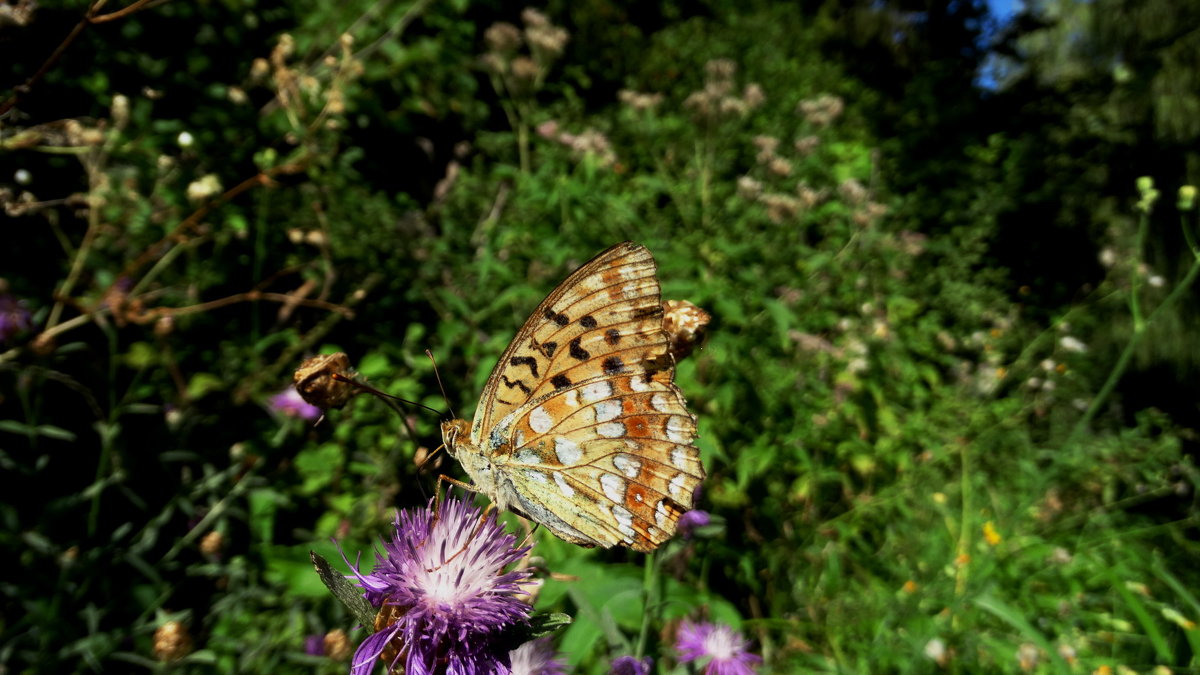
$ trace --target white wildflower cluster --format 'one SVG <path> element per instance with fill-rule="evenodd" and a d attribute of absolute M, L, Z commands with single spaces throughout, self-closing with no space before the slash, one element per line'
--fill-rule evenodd
<path fill-rule="evenodd" d="M 740 92 L 736 92 L 735 77 L 738 65 L 733 61 L 728 59 L 717 59 L 705 63 L 705 84 L 702 89 L 691 93 L 684 101 L 684 108 L 691 112 L 696 121 L 703 124 L 715 124 L 723 120 L 743 117 L 751 111 L 761 106 L 766 100 L 765 94 L 761 86 L 755 83 L 748 84 Z"/>
<path fill-rule="evenodd" d="M 595 129 L 588 128 L 577 134 L 562 130 L 557 121 L 551 120 L 541 124 L 536 128 L 539 136 L 558 143 L 570 149 L 574 157 L 578 160 L 588 156 L 592 156 L 600 167 L 611 167 L 617 163 L 618 158 L 607 136 Z"/>
<path fill-rule="evenodd" d="M 298 145 L 317 130 L 335 131 L 346 127 L 344 117 L 347 112 L 345 87 L 364 73 L 365 68 L 361 60 L 353 51 L 354 38 L 344 33 L 337 42 L 338 53 L 332 53 L 315 63 L 293 63 L 296 50 L 294 38 L 284 33 L 267 58 L 258 58 L 251 63 L 246 85 L 256 87 L 268 87 L 274 90 L 276 103 L 285 111 L 291 130 L 285 137 L 288 142 Z M 225 94 L 234 103 L 247 103 L 250 99 L 244 87 L 231 87 Z"/>
<path fill-rule="evenodd" d="M 570 36 L 565 29 L 554 25 L 546 15 L 534 8 L 526 8 L 521 14 L 524 30 L 506 22 L 499 22 L 491 25 L 484 33 L 484 39 L 489 50 L 480 57 L 480 64 L 495 78 L 493 82 L 498 90 L 516 97 L 525 97 L 540 89 L 552 65 L 563 53 Z M 523 46 L 528 46 L 528 54 L 520 53 Z"/>
<path fill-rule="evenodd" d="M 661 93 L 644 93 L 627 89 L 623 89 L 618 92 L 618 99 L 624 104 L 637 111 L 643 111 L 655 108 L 661 103 L 664 97 Z"/>
<path fill-rule="evenodd" d="M 821 94 L 813 98 L 800 101 L 795 111 L 806 119 L 805 120 L 814 126 L 824 127 L 829 125 L 843 114 L 845 106 L 843 99 L 837 96 L 829 94 Z"/>

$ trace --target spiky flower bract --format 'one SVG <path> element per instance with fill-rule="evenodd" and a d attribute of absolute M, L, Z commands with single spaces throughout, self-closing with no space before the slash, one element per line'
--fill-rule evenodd
<path fill-rule="evenodd" d="M 435 510 L 432 500 L 427 508 L 399 511 L 394 522 L 395 534 L 376 555 L 375 569 L 367 575 L 352 567 L 366 599 L 387 617 L 385 625 L 376 624 L 377 631 L 361 644 L 353 660 L 352 675 L 368 675 L 379 655 L 394 652 L 389 671 L 402 661 L 406 675 L 498 675 L 510 672 L 509 646 L 498 639 L 507 628 L 527 621 L 531 608 L 516 597 L 530 572 L 502 570 L 523 556 L 530 547 L 516 547 L 516 537 L 505 532 L 494 511 L 484 517 L 481 510 L 462 500 L 449 497 Z"/>
<path fill-rule="evenodd" d="M 511 675 L 565 675 L 565 664 L 561 662 L 550 638 L 542 637 L 525 643 L 510 653 L 511 667 Z"/>
<path fill-rule="evenodd" d="M 763 660 L 759 656 L 747 652 L 747 641 L 729 626 L 704 622 L 698 623 L 684 621 L 680 626 L 677 636 L 676 649 L 680 655 L 680 662 L 686 663 L 706 658 L 710 659 L 704 669 L 705 675 L 749 675 L 754 672 L 754 667 Z"/>

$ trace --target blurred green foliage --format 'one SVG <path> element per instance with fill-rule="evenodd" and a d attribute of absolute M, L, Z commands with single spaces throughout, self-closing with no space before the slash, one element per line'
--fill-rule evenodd
<path fill-rule="evenodd" d="M 438 418 L 361 397 L 315 426 L 272 405 L 305 355 L 345 350 L 372 387 L 443 409 L 429 348 L 456 413 L 468 416 L 497 357 L 530 311 L 571 270 L 611 244 L 632 238 L 654 251 L 665 298 L 689 299 L 715 316 L 704 348 L 679 364 L 677 380 L 698 418 L 707 478 L 700 503 L 714 523 L 654 554 L 585 550 L 537 532 L 538 609 L 572 615 L 556 644 L 576 672 L 604 673 L 616 655 L 654 655 L 658 672 L 684 672 L 670 647 L 674 622 L 687 616 L 732 624 L 752 639 L 768 670 L 1091 672 L 1100 668 L 1200 668 L 1194 321 L 1195 212 L 1175 207 L 1173 190 L 1197 179 L 1188 97 L 1141 98 L 1194 80 L 1196 67 L 1181 57 L 1195 31 L 1143 39 L 1118 17 L 1195 27 L 1195 8 L 1118 2 L 1040 3 L 987 42 L 979 3 L 562 2 L 541 10 L 562 31 L 530 39 L 530 17 L 503 3 L 161 3 L 84 29 L 42 77 L 37 70 L 89 7 L 69 2 L 0 26 L 6 58 L 0 196 L 9 217 L 0 262 L 6 293 L 31 311 L 31 328 L 0 331 L 0 549 L 16 570 L 0 586 L 0 665 L 19 672 L 182 668 L 223 672 L 345 670 L 346 661 L 305 654 L 305 636 L 346 629 L 352 646 L 365 635 L 314 574 L 308 552 L 341 562 L 334 538 L 352 559 L 387 533 L 395 508 L 425 504 L 440 472 L 460 476 L 439 454 Z M 487 31 L 499 21 L 525 32 L 520 48 L 498 51 Z M 169 652 L 161 627 L 182 621 L 191 648 Z M 977 84 L 985 57 L 1005 74 L 984 91 Z M 1139 175 L 1154 175 L 1166 197 L 1133 188 Z"/>

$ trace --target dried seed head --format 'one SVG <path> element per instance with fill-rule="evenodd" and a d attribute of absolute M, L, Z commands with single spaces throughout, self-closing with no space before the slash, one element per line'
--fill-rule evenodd
<path fill-rule="evenodd" d="M 343 407 L 359 390 L 346 382 L 333 379 L 335 374 L 350 378 L 353 374 L 348 356 L 344 353 L 338 353 L 315 356 L 304 361 L 294 374 L 293 381 L 296 390 L 304 401 L 323 410 Z"/>
<path fill-rule="evenodd" d="M 347 661 L 353 652 L 352 646 L 349 638 L 346 632 L 341 628 L 330 630 L 324 637 L 324 653 L 331 659 L 337 661 Z"/>
<path fill-rule="evenodd" d="M 683 359 L 703 340 L 705 329 L 711 319 L 711 315 L 691 302 L 684 300 L 665 300 L 663 304 L 663 328 L 670 338 L 670 350 L 676 361 Z"/>
<path fill-rule="evenodd" d="M 164 623 L 155 631 L 153 642 L 155 655 L 160 661 L 167 662 L 177 661 L 192 651 L 192 639 L 185 625 L 181 622 L 172 620 Z"/>
<path fill-rule="evenodd" d="M 506 54 L 516 51 L 522 43 L 521 31 L 515 26 L 506 22 L 499 22 L 492 25 L 485 31 L 484 38 L 490 50 L 497 53 Z"/>
<path fill-rule="evenodd" d="M 202 553 L 208 556 L 216 556 L 223 550 L 226 544 L 226 539 L 220 531 L 214 530 L 208 533 L 202 538 L 199 546 Z"/>

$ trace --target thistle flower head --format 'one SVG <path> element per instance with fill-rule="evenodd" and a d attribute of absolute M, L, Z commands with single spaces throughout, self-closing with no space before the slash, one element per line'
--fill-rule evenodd
<path fill-rule="evenodd" d="M 706 511 L 700 510 L 690 510 L 681 517 L 678 522 L 678 529 L 683 535 L 685 539 L 691 539 L 698 528 L 706 526 L 711 523 L 711 517 Z"/>
<path fill-rule="evenodd" d="M 613 660 L 610 667 L 609 675 L 649 675 L 653 662 L 650 657 L 646 657 L 640 660 L 633 656 L 625 655 L 627 656 L 621 656 Z"/>
<path fill-rule="evenodd" d="M 20 300 L 10 294 L 4 293 L 0 295 L 0 344 L 16 334 L 29 330 L 32 326 L 31 314 L 24 300 Z"/>
<path fill-rule="evenodd" d="M 506 533 L 493 512 L 484 517 L 479 509 L 462 500 L 450 498 L 442 503 L 438 512 L 431 506 L 397 513 L 394 536 L 377 554 L 373 572 L 366 574 L 351 566 L 366 599 L 388 619 L 360 645 L 353 660 L 352 675 L 367 675 L 380 654 L 396 652 L 389 669 L 402 661 L 407 675 L 457 674 L 484 675 L 507 673 L 510 668 L 510 654 L 499 638 L 505 629 L 527 621 L 531 608 L 516 597 L 529 571 L 503 572 L 503 568 L 522 557 L 530 547 L 516 547 L 516 537 Z"/>
<path fill-rule="evenodd" d="M 685 620 L 680 626 L 677 637 L 676 648 L 680 655 L 680 661 L 685 663 L 708 658 L 708 662 L 704 669 L 705 675 L 749 675 L 754 672 L 754 667 L 763 660 L 758 656 L 747 652 L 747 641 L 738 633 L 728 626 L 709 623 L 693 623 Z"/>

